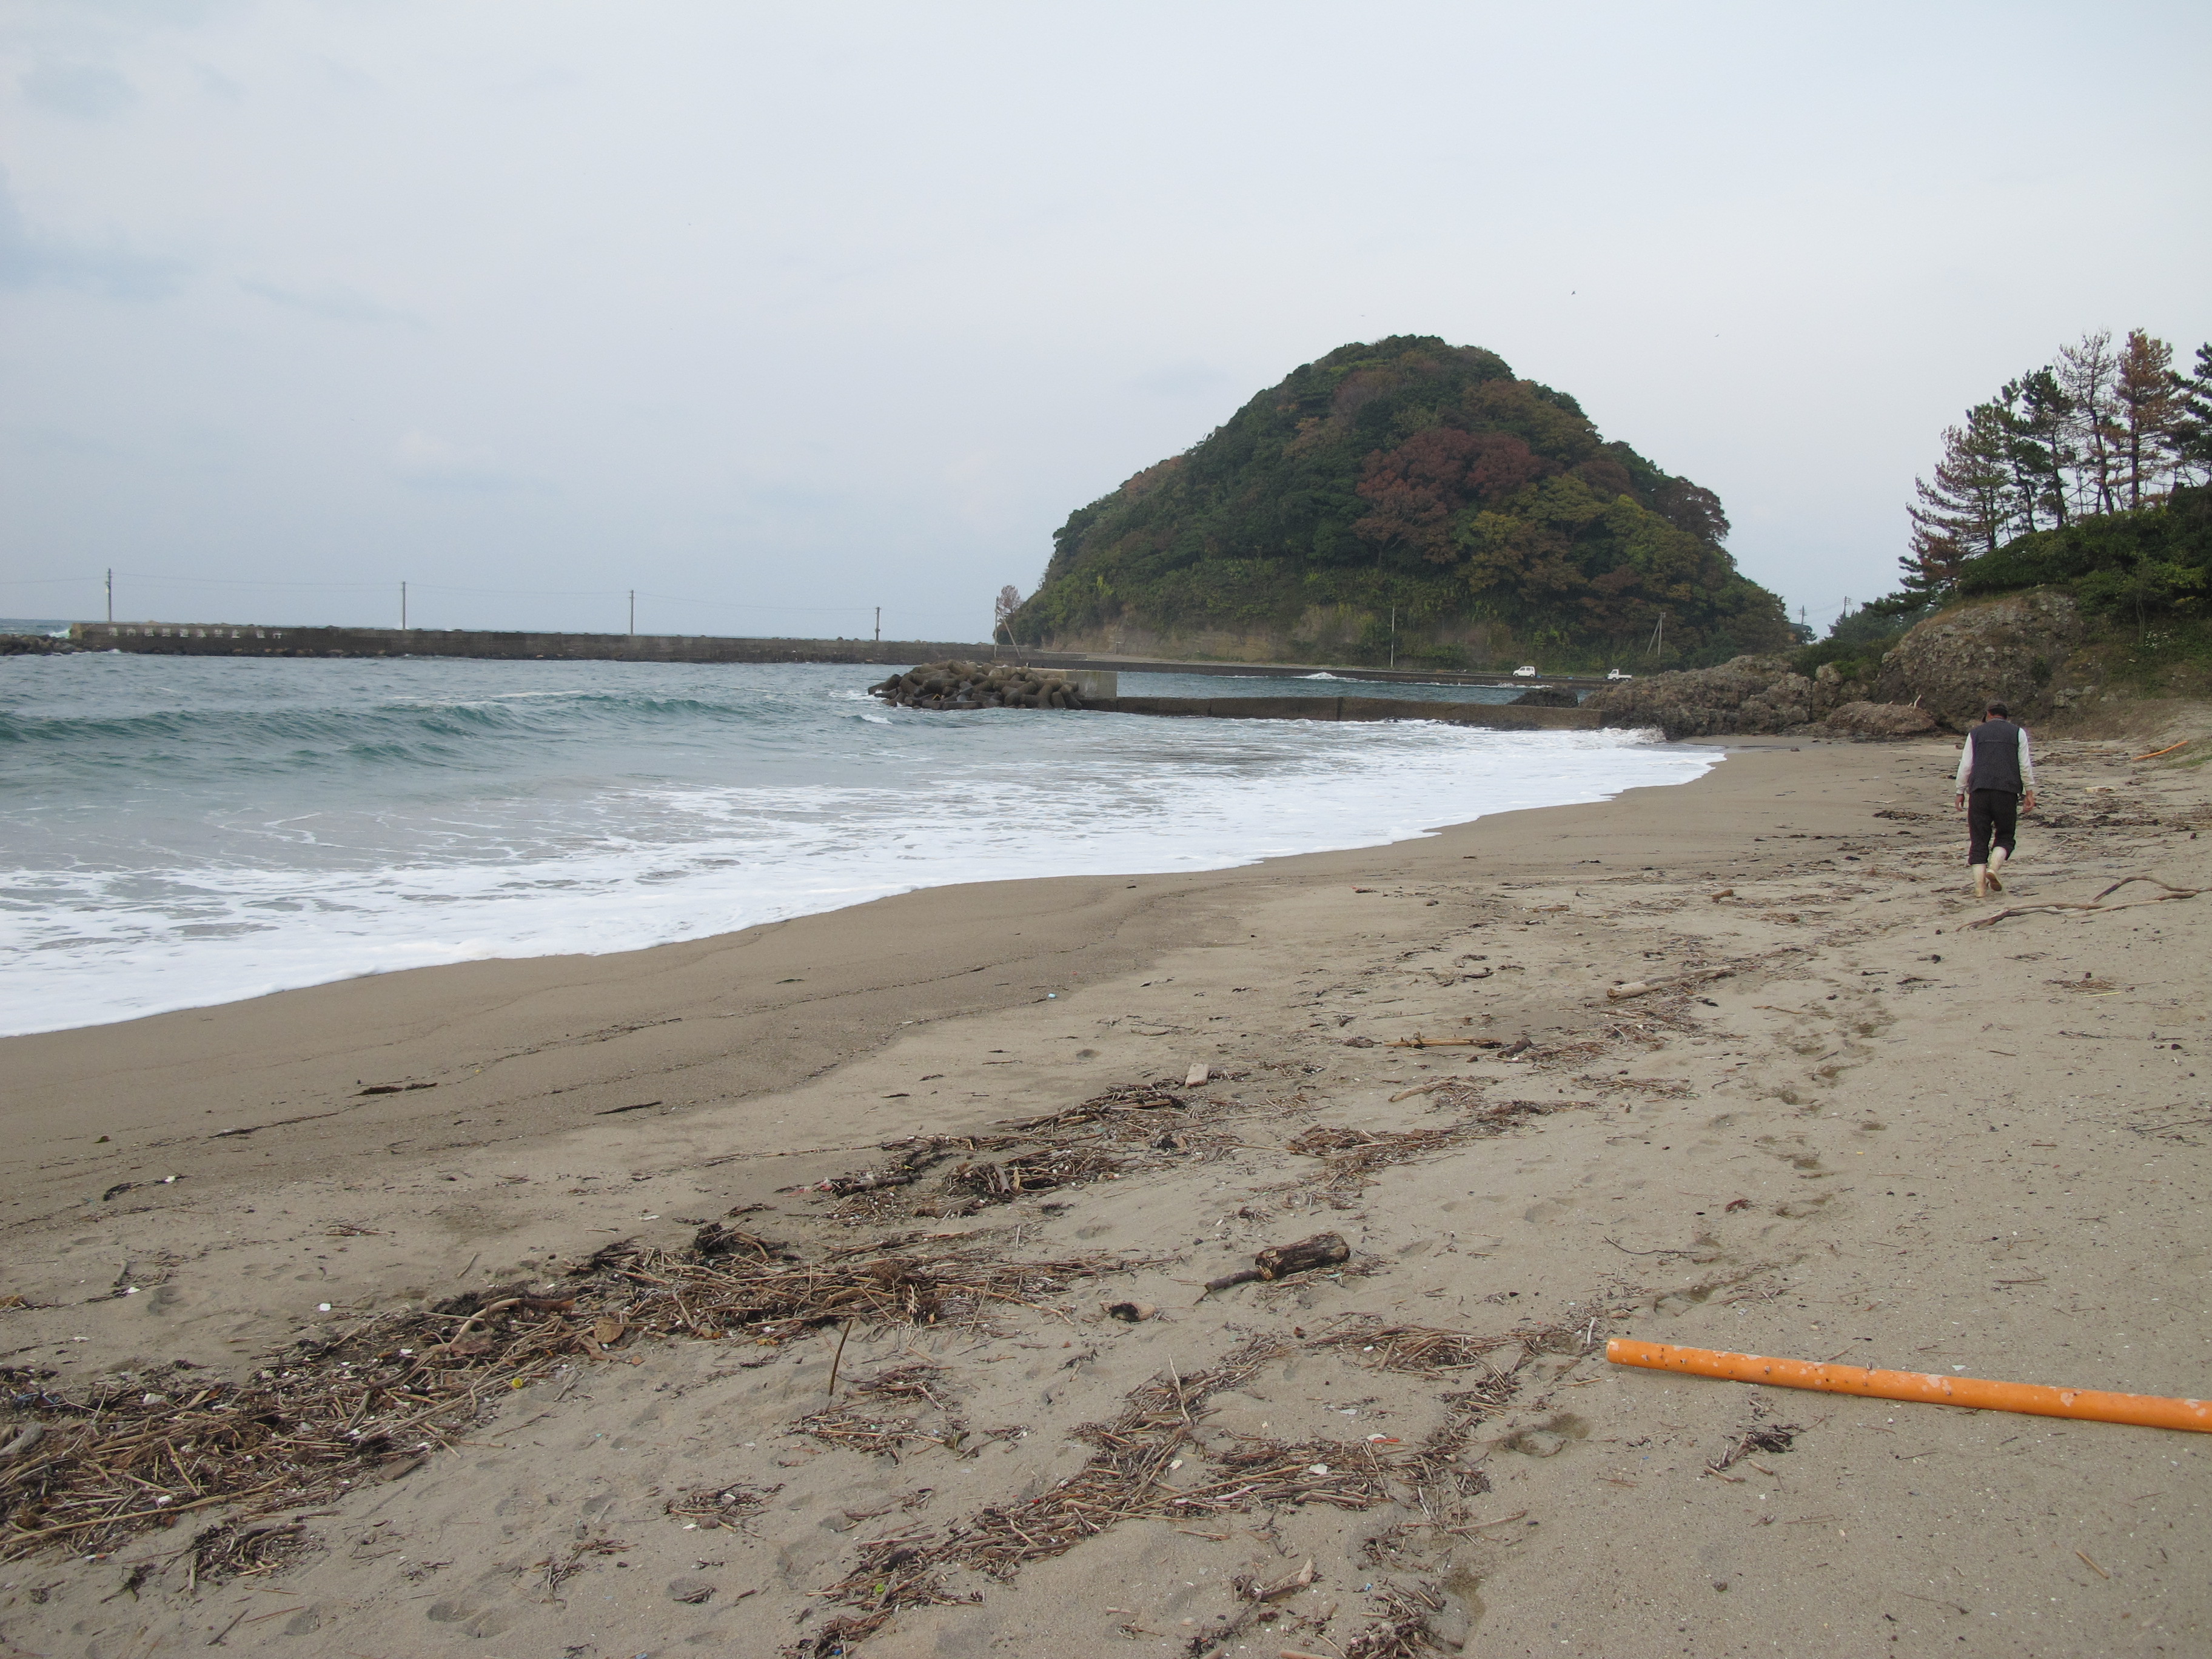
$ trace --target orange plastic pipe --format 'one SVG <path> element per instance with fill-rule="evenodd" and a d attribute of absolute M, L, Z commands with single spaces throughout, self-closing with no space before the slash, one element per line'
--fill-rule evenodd
<path fill-rule="evenodd" d="M 1883 1370 L 1744 1354 L 1617 1338 L 1607 1340 L 1607 1358 L 1613 1364 L 1740 1381 L 1896 1400 L 2212 1433 L 2212 1401 L 2165 1397 Z"/>

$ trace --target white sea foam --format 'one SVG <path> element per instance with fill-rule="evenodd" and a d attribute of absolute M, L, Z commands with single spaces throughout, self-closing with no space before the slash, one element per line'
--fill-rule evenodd
<path fill-rule="evenodd" d="M 668 752 L 641 756 L 633 725 L 618 731 L 623 763 L 569 756 L 483 781 L 394 761 L 406 781 L 364 792 L 357 760 L 343 788 L 295 803 L 280 780 L 261 811 L 217 790 L 137 819 L 118 802 L 103 840 L 74 830 L 72 855 L 36 857 L 8 874 L 0 915 L 0 1034 L 83 1025 L 398 969 L 476 959 L 634 949 L 851 905 L 919 887 L 1023 877 L 1222 868 L 1284 854 L 1383 844 L 1493 812 L 1603 798 L 1628 787 L 1688 781 L 1718 757 L 1620 733 L 1506 733 L 1438 725 L 1203 721 L 1002 713 L 933 717 L 855 706 L 848 685 L 809 684 L 793 671 L 778 686 L 803 688 L 763 726 L 779 746 L 719 769 L 764 781 L 718 781 L 721 705 L 693 720 L 665 693 L 649 702 Z M 441 733 L 475 697 L 430 703 Z M 556 721 L 541 745 L 558 751 L 568 727 Z"/>

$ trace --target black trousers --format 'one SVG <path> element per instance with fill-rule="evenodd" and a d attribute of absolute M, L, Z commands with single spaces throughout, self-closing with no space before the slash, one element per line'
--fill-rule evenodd
<path fill-rule="evenodd" d="M 1968 860 L 1969 866 L 1986 864 L 1993 844 L 2005 851 L 2008 860 L 2014 849 L 2020 796 L 2008 790 L 1978 788 L 1969 793 L 1967 806 L 1971 842 Z"/>

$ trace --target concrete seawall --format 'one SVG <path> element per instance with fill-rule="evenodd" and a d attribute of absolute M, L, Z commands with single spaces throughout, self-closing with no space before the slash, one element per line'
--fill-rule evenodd
<path fill-rule="evenodd" d="M 1247 677 L 1328 673 L 1340 680 L 1504 685 L 1530 683 L 1511 674 L 1365 668 L 1324 665 L 1196 662 L 1108 657 L 964 642 L 356 628 L 146 622 L 73 623 L 69 638 L 79 648 L 152 653 L 290 657 L 453 657 L 517 660 L 599 660 L 703 663 L 842 662 L 904 666 L 945 659 L 1022 661 L 1040 668 Z M 1592 677 L 1547 675 L 1541 683 L 1587 690 L 1607 683 Z"/>
<path fill-rule="evenodd" d="M 1242 697 L 1194 699 L 1117 696 L 1090 699 L 1085 707 L 1095 711 L 1155 715 L 1248 719 L 1370 721 L 1389 720 L 1434 720 L 1508 731 L 1597 730 L 1601 725 L 1596 712 L 1580 709 L 1450 702 L 1435 702 L 1395 698 L 1328 697 Z"/>
<path fill-rule="evenodd" d="M 991 647 L 970 642 L 769 639 L 717 636 L 597 635 L 500 631 L 266 627 L 244 624 L 115 623 L 73 623 L 70 638 L 82 649 L 167 654 L 309 658 L 444 657 L 514 660 L 596 660 L 708 663 L 846 662 L 901 666 L 950 658 L 990 659 Z"/>

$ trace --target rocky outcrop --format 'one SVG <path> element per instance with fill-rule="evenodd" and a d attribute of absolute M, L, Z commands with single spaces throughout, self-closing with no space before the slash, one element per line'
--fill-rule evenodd
<path fill-rule="evenodd" d="M 1782 732 L 1817 722 L 1814 732 L 1868 739 L 1911 738 L 1944 729 L 1961 732 L 1980 717 L 1989 700 L 2004 701 L 2015 719 L 2032 721 L 2095 697 L 2100 677 L 2091 631 L 2069 594 L 2038 589 L 1961 605 L 1923 622 L 1874 663 L 1870 655 L 1849 665 L 1824 664 L 1810 679 L 1796 672 L 1783 656 L 1745 656 L 1714 669 L 1662 674 L 1594 693 L 1584 704 L 1607 726 L 1657 726 L 1669 737 Z"/>
<path fill-rule="evenodd" d="M 1900 738 L 1925 735 L 1939 729 L 1935 714 L 1917 705 L 1855 701 L 1834 708 L 1826 714 L 1824 723 L 1832 735 L 1866 739 Z"/>
<path fill-rule="evenodd" d="M 1594 692 L 1583 706 L 1599 714 L 1601 725 L 1614 727 L 1659 727 L 1669 739 L 1696 736 L 1776 733 L 1805 724 L 1813 720 L 1813 681 L 1792 670 L 1786 657 L 1771 655 L 1739 657 L 1719 667 L 1661 674 Z"/>
<path fill-rule="evenodd" d="M 951 659 L 918 666 L 869 688 L 872 694 L 895 705 L 934 710 L 958 710 L 986 708 L 1081 708 L 1085 705 L 1079 689 L 1063 672 L 1009 664 L 994 664 Z"/>
<path fill-rule="evenodd" d="M 65 654 L 76 652 L 78 647 L 69 640 L 42 635 L 0 635 L 0 656 L 21 654 Z"/>
<path fill-rule="evenodd" d="M 1525 707 L 1574 708 L 1579 705 L 1580 699 L 1574 690 L 1559 687 L 1535 687 L 1524 691 L 1514 698 L 1510 706 Z"/>
<path fill-rule="evenodd" d="M 1991 698 L 2006 702 L 2015 719 L 2033 720 L 2048 714 L 2054 706 L 2051 690 L 2086 628 L 2071 596 L 2039 589 L 1954 608 L 1917 626 L 1884 657 L 1872 690 L 1876 702 L 1921 704 L 1953 731 L 1962 731 L 1979 717 Z"/>
<path fill-rule="evenodd" d="M 1845 673 L 1835 662 L 1821 664 L 1814 675 L 1813 705 L 1814 718 L 1822 720 L 1846 704 L 1871 700 L 1873 687 L 1869 679 Z"/>

